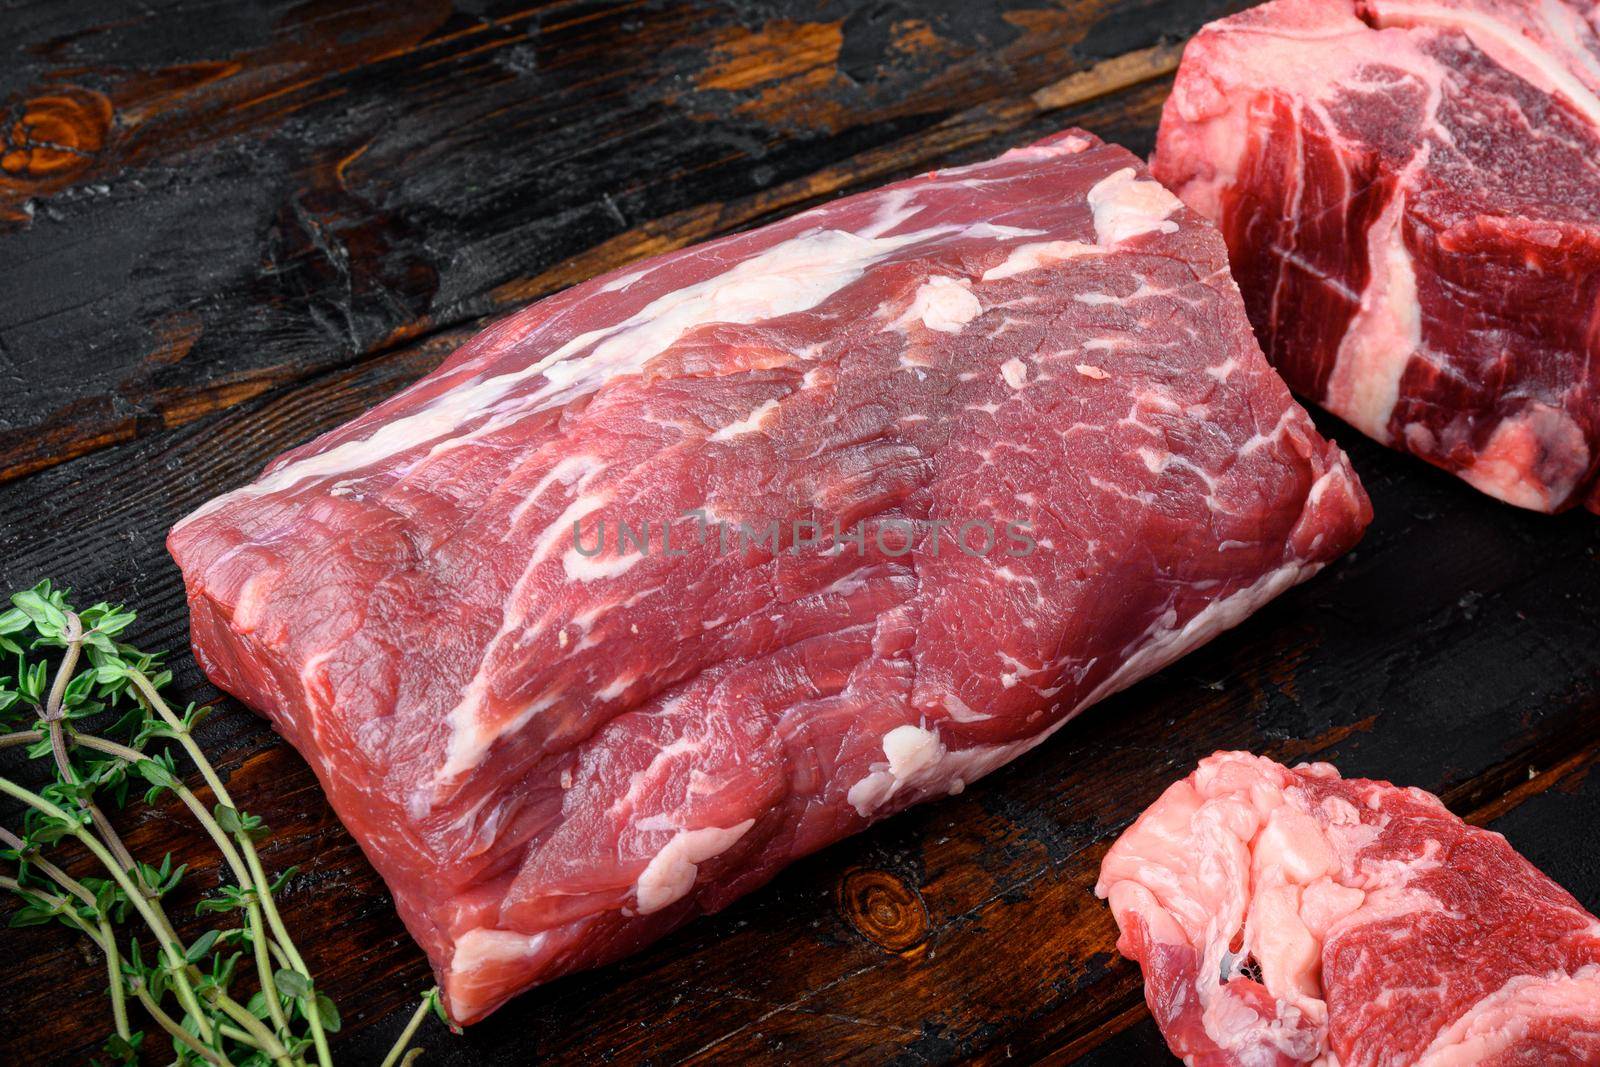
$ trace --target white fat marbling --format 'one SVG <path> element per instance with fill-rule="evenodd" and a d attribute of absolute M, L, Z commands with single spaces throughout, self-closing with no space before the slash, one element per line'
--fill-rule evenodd
<path fill-rule="evenodd" d="M 981 279 L 985 281 L 994 281 L 1045 268 L 1078 257 L 1105 254 L 1106 250 L 1096 245 L 1073 241 L 1050 241 L 1021 244 L 1012 249 L 1001 263 L 985 272 Z"/>
<path fill-rule="evenodd" d="M 1183 206 L 1181 201 L 1157 181 L 1139 179 L 1134 168 L 1123 168 L 1097 183 L 1088 193 L 1088 202 L 1093 212 L 1098 245 L 1114 247 L 1134 238 L 1152 232 L 1167 234 L 1179 232 L 1179 224 L 1171 219 Z"/>
<path fill-rule="evenodd" d="M 490 964 L 515 962 L 536 955 L 547 938 L 545 932 L 529 934 L 486 927 L 478 927 L 469 930 L 456 938 L 454 951 L 450 963 L 450 970 L 457 974 L 474 971 Z"/>
<path fill-rule="evenodd" d="M 756 407 L 744 418 L 722 427 L 710 435 L 707 440 L 717 442 L 724 442 L 762 429 L 769 415 L 778 409 L 780 403 L 775 399 L 768 399 Z"/>
<path fill-rule="evenodd" d="M 895 325 L 902 327 L 909 322 L 917 321 L 930 330 L 947 333 L 959 333 L 964 326 L 982 313 L 981 303 L 971 290 L 971 283 L 966 279 L 938 276 L 933 276 L 919 286 L 908 309 Z"/>
<path fill-rule="evenodd" d="M 683 898 L 692 889 L 698 873 L 698 865 L 732 847 L 754 824 L 754 819 L 747 819 L 729 828 L 707 827 L 694 830 L 679 830 L 663 848 L 653 857 L 639 877 L 635 887 L 638 913 L 642 915 L 656 912 Z"/>
<path fill-rule="evenodd" d="M 1368 258 L 1372 266 L 1370 279 L 1338 350 L 1324 398 L 1326 406 L 1375 439 L 1387 443 L 1392 439 L 1388 427 L 1405 369 L 1421 344 L 1421 313 L 1415 269 L 1405 243 L 1402 222 L 1405 205 L 1404 194 L 1397 194 L 1368 232 Z M 1426 158 L 1426 149 L 1410 167 L 1419 167 Z"/>

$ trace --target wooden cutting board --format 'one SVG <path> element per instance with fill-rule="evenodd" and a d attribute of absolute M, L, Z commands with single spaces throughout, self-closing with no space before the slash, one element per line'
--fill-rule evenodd
<path fill-rule="evenodd" d="M 0 579 L 8 590 L 47 577 L 140 607 L 139 641 L 172 649 L 182 696 L 216 698 L 188 657 L 180 580 L 161 543 L 172 521 L 213 494 L 246 481 L 274 454 L 354 415 L 431 368 L 484 319 L 611 267 L 930 167 L 980 158 L 1073 123 L 1146 153 L 1183 38 L 1242 4 L 1223 0 L 861 0 L 596 3 L 112 0 L 4 0 L 0 20 L 10 50 L 0 77 Z M 1090 890 L 1108 841 L 1171 780 L 1215 748 L 1240 747 L 1435 789 L 1461 814 L 1498 830 L 1593 909 L 1600 905 L 1600 782 L 1587 774 L 1600 748 L 1600 525 L 1592 516 L 1542 517 L 1508 509 L 1322 419 L 1351 453 L 1374 498 L 1378 521 L 1355 554 L 1176 666 L 1087 714 L 1041 749 L 954 798 L 906 814 L 793 867 L 767 889 L 624 963 L 525 995 L 461 1038 L 428 1024 L 429 1065 L 558 1062 L 1163 1062 L 1134 969 L 1116 957 L 1114 924 Z M 306 766 L 255 717 L 228 701 L 202 734 L 240 801 L 275 827 L 268 863 L 302 867 L 282 896 L 289 924 L 346 1019 L 335 1049 L 350 1063 L 376 1063 L 430 977 L 376 877 L 325 805 Z M 0 1006 L 7 1062 L 82 1062 L 110 1029 L 102 973 L 64 929 L 6 930 Z M 195 862 L 191 895 L 218 875 L 214 856 L 180 812 L 161 806 L 126 820 L 135 851 Z"/>

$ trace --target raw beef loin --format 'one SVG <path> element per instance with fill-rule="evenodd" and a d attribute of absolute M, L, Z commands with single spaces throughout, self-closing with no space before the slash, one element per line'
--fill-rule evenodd
<path fill-rule="evenodd" d="M 1600 922 L 1494 833 L 1464 824 L 1426 791 L 1367 780 L 1344 780 L 1326 763 L 1290 768 L 1244 752 L 1211 755 L 1186 779 L 1171 786 L 1114 845 L 1103 862 L 1097 893 L 1109 901 L 1121 931 L 1119 950 L 1142 965 L 1148 1004 L 1173 1052 L 1191 1064 L 1213 1067 L 1270 1067 L 1306 1063 L 1332 1067 L 1600 1064 Z"/>
<path fill-rule="evenodd" d="M 317 771 L 334 807 L 391 887 L 402 917 L 432 958 L 455 1019 L 474 1021 L 526 986 L 622 955 L 762 884 L 784 865 L 921 799 L 951 793 L 1029 748 L 1081 708 L 1163 666 L 1346 551 L 1368 521 L 1368 504 L 1343 455 L 1320 437 L 1256 347 L 1216 232 L 1150 178 L 1130 153 L 1074 131 L 985 163 L 923 176 L 588 282 L 503 320 L 464 346 L 434 374 L 361 418 L 273 462 L 257 481 L 198 510 L 169 537 L 189 588 L 195 655 L 216 683 L 268 714 Z"/>
<path fill-rule="evenodd" d="M 1600 4 L 1589 0 L 1280 0 L 1211 25 L 1190 43 L 1163 118 L 1154 168 L 1156 176 L 1222 229 L 1254 325 L 1268 356 L 1294 388 L 1376 439 L 1426 459 L 1501 500 L 1545 512 L 1581 504 L 1600 512 Z"/>

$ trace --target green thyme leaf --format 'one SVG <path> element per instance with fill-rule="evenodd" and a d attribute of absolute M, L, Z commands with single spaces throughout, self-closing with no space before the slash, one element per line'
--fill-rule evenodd
<path fill-rule="evenodd" d="M 297 972 L 286 969 L 280 969 L 274 973 L 274 984 L 278 991 L 285 996 L 298 999 L 306 996 L 310 989 L 307 979 Z"/>
<path fill-rule="evenodd" d="M 330 1033 L 337 1033 L 342 1027 L 341 1017 L 332 999 L 325 994 L 317 993 L 312 1002 L 313 1008 L 319 1017 L 324 1030 Z"/>
<path fill-rule="evenodd" d="M 41 583 L 41 586 L 15 594 L 10 598 L 16 609 L 21 611 L 32 623 L 42 637 L 58 637 L 67 627 L 67 615 L 48 596 L 48 583 Z"/>

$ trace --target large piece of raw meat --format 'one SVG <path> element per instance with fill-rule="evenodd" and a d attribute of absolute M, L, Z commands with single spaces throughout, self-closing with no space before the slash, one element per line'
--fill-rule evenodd
<path fill-rule="evenodd" d="M 1325 1067 L 1579 1065 L 1600 1064 L 1600 922 L 1494 833 L 1464 824 L 1426 791 L 1361 779 L 1344 780 L 1327 763 L 1288 767 L 1244 752 L 1211 755 L 1186 779 L 1171 786 L 1114 845 L 1103 862 L 1097 893 L 1109 900 L 1122 934 L 1118 948 L 1143 966 L 1148 1004 L 1172 1050 L 1191 1064 L 1213 1067 L 1275 1067 L 1313 1063 Z"/>
<path fill-rule="evenodd" d="M 498 322 L 424 380 L 361 418 L 273 462 L 257 481 L 209 504 L 174 528 L 169 543 L 188 584 L 196 658 L 219 685 L 267 713 L 316 770 L 337 812 L 390 885 L 402 917 L 433 960 L 455 1019 L 470 1022 L 537 981 L 620 956 L 762 884 L 786 864 L 918 800 L 951 793 L 1028 749 L 1081 708 L 1139 679 L 1243 618 L 1353 545 L 1370 512 L 1342 453 L 1321 438 L 1259 353 L 1215 230 L 1152 180 L 1130 153 L 1073 131 L 989 162 L 923 176 L 596 279 Z"/>
<path fill-rule="evenodd" d="M 1581 503 L 1600 512 L 1600 4 L 1590 0 L 1278 0 L 1212 25 L 1190 43 L 1163 118 L 1154 170 L 1186 203 L 1218 223 L 1229 245 L 1233 268 L 1267 355 L 1294 388 L 1376 439 L 1426 459 L 1501 500 L 1546 512 Z"/>

